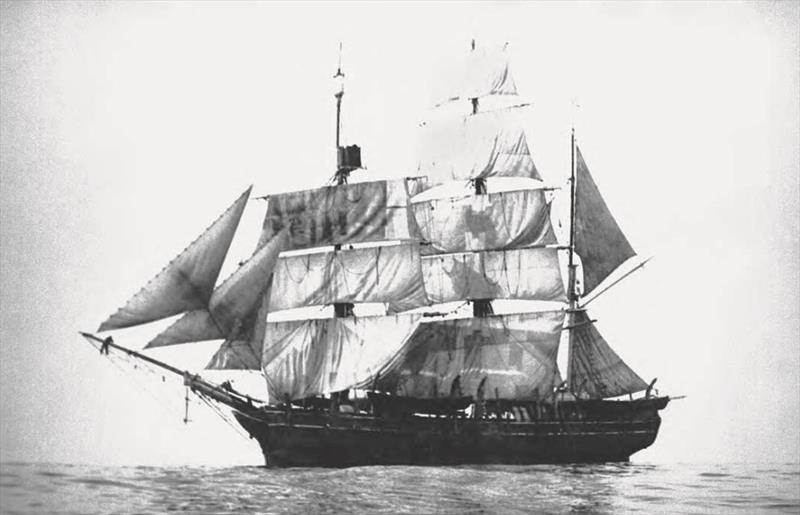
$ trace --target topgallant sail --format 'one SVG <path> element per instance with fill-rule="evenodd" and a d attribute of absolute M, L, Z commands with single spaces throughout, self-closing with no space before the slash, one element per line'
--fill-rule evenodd
<path fill-rule="evenodd" d="M 418 173 L 413 177 L 350 183 L 350 175 L 361 167 L 360 147 L 340 145 L 339 117 L 344 90 L 337 91 L 337 162 L 332 186 L 268 196 L 262 228 L 254 253 L 225 281 L 216 281 L 250 193 L 249 188 L 219 218 L 138 293 L 100 325 L 100 333 L 181 315 L 145 346 L 149 348 L 222 339 L 207 369 L 260 371 L 266 381 L 262 402 L 240 393 L 227 384 L 219 385 L 93 334 L 82 333 L 88 340 L 183 375 L 186 385 L 198 395 L 230 407 L 239 423 L 258 441 L 268 466 L 339 466 L 385 464 L 534 463 L 623 460 L 654 442 L 661 422 L 658 412 L 669 403 L 615 353 L 586 311 L 586 301 L 601 294 L 611 274 L 638 257 L 606 205 L 572 136 L 572 165 L 568 189 L 549 186 L 536 165 L 521 120 L 523 109 L 505 52 L 476 49 L 473 42 L 463 80 L 436 109 L 459 107 L 463 113 L 425 124 Z M 568 242 L 554 231 L 552 201 L 555 195 L 569 196 Z M 567 371 L 558 368 L 559 346 L 567 344 Z M 308 307 L 331 308 L 327 316 L 308 318 Z M 452 196 L 451 183 L 469 184 L 470 192 Z M 490 188 L 511 176 L 520 187 Z M 359 314 L 365 305 L 382 306 L 380 314 Z M 497 299 L 515 307 L 497 311 Z"/>

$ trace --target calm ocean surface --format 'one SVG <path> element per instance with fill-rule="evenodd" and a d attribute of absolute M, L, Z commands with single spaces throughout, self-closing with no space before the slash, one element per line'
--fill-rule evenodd
<path fill-rule="evenodd" d="M 370 467 L 343 469 L 304 469 L 270 470 L 259 467 L 108 467 L 56 464 L 3 463 L 0 467 L 0 513 L 144 513 L 178 511 L 193 513 L 469 513 L 726 513 L 800 513 L 800 464 L 701 465 L 621 464 L 549 466 L 494 466 L 438 468 L 416 467 Z"/>

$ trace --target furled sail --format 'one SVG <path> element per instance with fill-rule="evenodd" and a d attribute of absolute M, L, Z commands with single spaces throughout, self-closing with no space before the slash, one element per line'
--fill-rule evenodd
<path fill-rule="evenodd" d="M 583 296 L 587 295 L 626 260 L 634 256 L 635 252 L 615 220 L 602 197 L 585 163 L 579 150 L 576 145 L 576 165 L 575 250 L 581 258 L 584 278 L 583 287 Z"/>
<path fill-rule="evenodd" d="M 562 383 L 556 362 L 557 353 L 564 315 L 564 311 L 553 311 L 437 321 L 421 324 L 408 343 L 382 374 L 377 388 L 399 395 L 426 398 L 448 395 L 454 380 L 458 377 L 463 395 L 475 395 L 480 383 L 486 378 L 484 389 L 486 398 L 523 399 L 532 400 L 548 398 L 554 387 Z"/>
<path fill-rule="evenodd" d="M 501 176 L 524 177 L 541 180 L 530 153 L 525 134 L 516 109 L 505 109 L 496 111 L 482 112 L 475 115 L 444 121 L 430 123 L 423 130 L 423 142 L 422 157 L 419 165 L 420 171 L 430 176 L 432 184 L 439 184 L 453 180 L 465 180 Z"/>
<path fill-rule="evenodd" d="M 410 197 L 427 189 L 427 180 L 421 177 L 347 184 L 270 196 L 259 247 L 285 227 L 289 227 L 290 239 L 288 250 L 300 249 L 337 244 L 392 240 L 417 239 L 417 232 L 413 217 L 408 215 Z"/>
<path fill-rule="evenodd" d="M 252 188 L 251 186 L 209 227 L 193 242 L 150 281 L 121 308 L 100 325 L 99 331 L 104 331 L 128 327 L 163 319 L 190 310 L 206 306 L 212 294 L 219 273 Z"/>
<path fill-rule="evenodd" d="M 280 252 L 286 247 L 289 232 L 284 230 L 271 240 L 240 267 L 214 291 L 206 309 L 190 311 L 147 344 L 146 348 L 150 348 L 176 344 L 224 338 L 228 337 L 237 323 L 241 324 L 256 307 L 268 285 Z"/>
<path fill-rule="evenodd" d="M 548 248 L 527 248 L 500 251 L 474 252 L 425 256 L 422 260 L 422 267 L 427 295 L 431 302 L 438 303 L 470 299 L 493 299 L 497 298 L 554 301 L 566 301 L 566 296 L 558 258 L 558 250 Z"/>
<path fill-rule="evenodd" d="M 556 244 L 556 240 L 550 220 L 550 205 L 544 189 L 531 189 L 454 198 L 438 199 L 412 204 L 413 211 L 423 239 L 430 242 L 433 251 L 442 253 L 481 250 L 495 250 L 533 245 Z"/>
<path fill-rule="evenodd" d="M 275 268 L 270 309 L 274 311 L 299 307 L 346 302 L 350 303 L 369 302 L 389 303 L 393 310 L 404 311 L 428 304 L 421 272 L 419 244 L 415 242 L 407 242 L 399 245 L 350 249 L 321 253 L 281 257 Z"/>
<path fill-rule="evenodd" d="M 293 399 L 334 392 L 369 384 L 377 373 L 405 344 L 421 320 L 422 314 L 401 314 L 389 316 L 337 318 L 267 323 L 264 342 L 263 367 L 271 399 L 283 399 L 286 393 Z"/>
<path fill-rule="evenodd" d="M 598 331 L 585 311 L 576 311 L 571 314 L 568 326 L 570 346 L 568 369 L 568 380 L 574 395 L 580 398 L 605 398 L 643 391 L 648 386 L 611 348 Z"/>

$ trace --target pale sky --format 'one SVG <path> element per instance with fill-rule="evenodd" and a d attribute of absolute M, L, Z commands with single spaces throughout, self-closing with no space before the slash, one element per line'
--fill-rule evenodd
<path fill-rule="evenodd" d="M 0 12 L 0 459 L 120 464 L 263 464 L 260 449 L 199 406 L 191 406 L 189 425 L 182 424 L 182 387 L 147 375 L 122 373 L 79 338 L 77 330 L 92 330 L 191 241 L 250 183 L 256 195 L 320 186 L 332 174 L 334 126 L 333 81 L 339 40 L 344 44 L 343 68 L 347 76 L 344 118 L 345 140 L 361 145 L 370 177 L 414 175 L 417 124 L 429 117 L 434 85 L 446 64 L 464 56 L 472 38 L 487 45 L 508 42 L 512 68 L 520 94 L 533 105 L 526 123 L 529 144 L 539 171 L 550 181 L 563 181 L 569 170 L 569 130 L 573 117 L 583 156 L 623 229 L 641 256 L 655 255 L 653 262 L 591 304 L 590 312 L 610 344 L 647 381 L 657 376 L 660 393 L 688 396 L 667 406 L 657 443 L 633 457 L 641 462 L 800 461 L 800 100 L 800 3 L 599 3 L 305 3 L 40 3 L 3 1 Z M 248 206 L 223 275 L 254 247 L 264 206 L 257 201 Z M 153 351 L 153 355 L 182 367 L 202 367 L 216 347 L 206 343 Z M 119 343 L 139 348 L 165 324 L 155 324 L 114 336 Z M 582 106 L 573 116 L 572 101 Z"/>

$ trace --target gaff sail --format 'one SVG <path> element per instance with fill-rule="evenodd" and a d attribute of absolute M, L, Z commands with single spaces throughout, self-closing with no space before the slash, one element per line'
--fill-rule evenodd
<path fill-rule="evenodd" d="M 594 399 L 614 397 L 646 390 L 648 385 L 614 352 L 596 328 L 585 311 L 578 311 L 571 314 L 568 325 L 569 343 L 568 380 L 573 394 L 579 398 L 590 398 Z"/>
<path fill-rule="evenodd" d="M 468 180 L 477 178 L 500 177 L 523 177 L 541 180 L 532 158 L 523 128 L 518 116 L 517 109 L 504 109 L 496 111 L 481 112 L 475 115 L 444 121 L 438 121 L 428 124 L 423 131 L 423 149 L 419 169 L 430 177 L 432 185 L 455 180 Z"/>
<path fill-rule="evenodd" d="M 408 397 L 432 398 L 449 395 L 454 380 L 458 377 L 463 395 L 474 395 L 485 377 L 484 391 L 487 398 L 530 400 L 546 399 L 551 395 L 553 387 L 561 383 L 561 377 L 556 364 L 557 351 L 564 317 L 564 311 L 553 311 L 437 321 L 423 323 L 385 371 L 381 372 L 378 389 Z"/>
<path fill-rule="evenodd" d="M 576 164 L 575 249 L 581 259 L 584 277 L 583 288 L 583 296 L 587 295 L 593 290 L 620 265 L 636 254 L 625 236 L 622 232 L 601 195 L 585 163 L 579 150 L 576 145 Z"/>
<path fill-rule="evenodd" d="M 555 301 L 566 301 L 566 296 L 558 256 L 558 250 L 547 248 L 528 248 L 499 251 L 474 252 L 426 256 L 422 258 L 422 267 L 427 297 L 434 303 L 442 303 L 461 300 L 482 299 L 509 299 Z"/>
<path fill-rule="evenodd" d="M 324 394 L 369 384 L 375 376 L 405 344 L 421 320 L 422 314 L 399 314 L 390 316 L 337 318 L 267 323 L 264 342 L 263 369 L 271 399 L 283 399 L 286 394 L 293 399 Z"/>
<path fill-rule="evenodd" d="M 335 252 L 280 257 L 275 268 L 270 309 L 274 311 L 302 307 L 346 302 L 350 303 L 373 302 L 390 304 L 392 310 L 403 311 L 423 306 L 428 304 L 421 271 L 419 244 L 413 241 L 397 245 L 340 250 Z"/>
<path fill-rule="evenodd" d="M 455 198 L 437 199 L 413 204 L 413 211 L 423 239 L 429 242 L 434 252 L 443 253 L 484 250 L 498 250 L 525 246 L 553 244 L 557 243 L 550 219 L 550 205 L 544 189 L 531 189 Z"/>
<path fill-rule="evenodd" d="M 409 215 L 409 198 L 427 189 L 427 180 L 423 177 L 347 184 L 269 196 L 259 247 L 284 228 L 288 226 L 290 238 L 287 250 L 301 249 L 331 245 L 378 241 L 418 239 L 413 217 Z"/>
<path fill-rule="evenodd" d="M 282 231 L 259 250 L 214 291 L 206 309 L 196 310 L 187 313 L 146 345 L 150 348 L 183 343 L 210 340 L 228 337 L 235 326 L 242 323 L 256 307 L 268 285 L 280 252 L 285 248 L 288 238 L 288 231 Z"/>
<path fill-rule="evenodd" d="M 221 268 L 252 188 L 251 186 L 214 222 L 203 233 L 151 280 L 122 307 L 101 324 L 98 330 L 105 331 L 138 325 L 162 319 L 190 310 L 206 306 L 211 296 Z"/>

